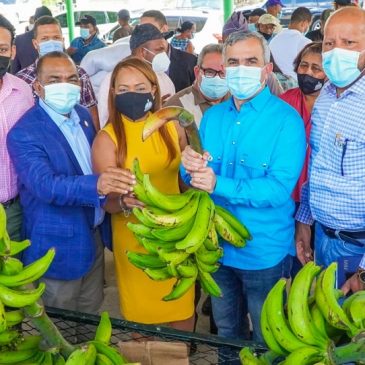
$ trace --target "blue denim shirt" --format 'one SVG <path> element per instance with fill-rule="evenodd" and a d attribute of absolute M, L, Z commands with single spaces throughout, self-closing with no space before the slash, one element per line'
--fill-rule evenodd
<path fill-rule="evenodd" d="M 78 48 L 77 49 L 77 51 L 71 57 L 74 61 L 76 64 L 80 64 L 81 61 L 86 54 L 91 51 L 97 49 L 102 48 L 106 46 L 104 42 L 103 42 L 95 35 L 91 41 L 91 42 L 86 45 L 85 46 L 85 41 L 82 37 L 78 37 L 72 40 L 70 47 Z"/>
<path fill-rule="evenodd" d="M 304 162 L 306 143 L 304 124 L 298 113 L 290 106 L 272 94 L 267 87 L 263 91 L 246 103 L 237 111 L 232 97 L 228 100 L 212 107 L 205 112 L 200 128 L 200 132 L 204 149 L 210 153 L 213 159 L 209 164 L 217 175 L 217 183 L 212 197 L 216 204 L 222 205 L 229 210 L 248 227 L 253 237 L 253 241 L 248 241 L 246 247 L 241 249 L 223 242 L 224 250 L 223 265 L 248 270 L 258 270 L 272 267 L 278 263 L 288 254 L 295 255 L 294 238 L 294 205 L 291 194 L 300 174 Z M 190 182 L 190 176 L 182 169 L 182 176 L 185 182 Z"/>

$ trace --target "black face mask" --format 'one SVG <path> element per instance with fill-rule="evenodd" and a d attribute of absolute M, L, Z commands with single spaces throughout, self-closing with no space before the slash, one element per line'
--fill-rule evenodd
<path fill-rule="evenodd" d="M 261 32 L 258 32 L 267 40 L 265 41 L 269 41 L 272 37 L 272 35 L 270 34 L 265 33 Z"/>
<path fill-rule="evenodd" d="M 5 74 L 8 70 L 10 62 L 10 57 L 4 56 L 0 56 L 0 78 L 2 79 Z"/>
<path fill-rule="evenodd" d="M 298 84 L 299 87 L 302 92 L 306 95 L 314 93 L 318 91 L 323 87 L 325 80 L 312 77 L 312 76 L 305 74 L 297 74 Z"/>
<path fill-rule="evenodd" d="M 146 93 L 126 92 L 128 93 L 117 94 L 115 97 L 115 105 L 118 112 L 126 116 L 132 120 L 137 120 L 142 118 L 152 107 L 154 102 L 153 97 L 151 93 Z"/>

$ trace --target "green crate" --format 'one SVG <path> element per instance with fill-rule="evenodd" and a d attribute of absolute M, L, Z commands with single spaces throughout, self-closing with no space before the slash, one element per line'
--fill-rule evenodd
<path fill-rule="evenodd" d="M 259 344 L 250 341 L 228 340 L 224 338 L 212 335 L 205 335 L 172 329 L 168 327 L 142 324 L 113 318 L 111 320 L 113 328 L 111 343 L 115 345 L 120 341 L 128 341 L 133 340 L 132 336 L 137 334 L 143 337 L 153 338 L 160 341 L 177 341 L 186 343 L 188 345 L 194 344 L 195 349 L 191 353 L 189 359 L 191 365 L 206 365 L 215 364 L 236 365 L 240 364 L 238 354 L 241 348 L 246 346 L 250 347 L 259 353 L 264 352 L 266 349 Z M 46 307 L 47 313 L 67 340 L 74 344 L 88 341 L 94 337 L 95 331 L 100 319 L 99 316 L 72 311 Z M 27 321 L 22 326 L 23 331 L 29 333 L 37 333 L 31 322 Z"/>

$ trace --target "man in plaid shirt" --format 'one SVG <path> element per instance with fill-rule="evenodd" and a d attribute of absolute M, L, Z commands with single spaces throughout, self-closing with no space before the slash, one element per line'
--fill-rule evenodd
<path fill-rule="evenodd" d="M 323 68 L 329 80 L 324 86 L 314 106 L 312 114 L 312 126 L 310 139 L 311 151 L 308 180 L 302 190 L 301 204 L 296 216 L 297 224 L 296 235 L 297 255 L 302 263 L 312 260 L 312 251 L 310 247 L 310 225 L 316 222 L 315 243 L 315 259 L 318 264 L 326 266 L 335 261 L 339 261 L 339 268 L 345 268 L 344 260 L 353 262 L 353 267 L 348 270 L 349 277 L 341 289 L 346 293 L 365 289 L 365 139 L 364 124 L 365 106 L 364 102 L 365 90 L 365 10 L 353 7 L 348 7 L 335 12 L 329 19 L 324 30 L 323 53 Z"/>
<path fill-rule="evenodd" d="M 56 18 L 49 16 L 43 16 L 36 21 L 34 27 L 34 36 L 33 43 L 40 56 L 53 51 L 64 51 L 64 42 L 60 25 Z M 81 67 L 77 66 L 77 70 L 79 75 L 81 90 L 80 104 L 87 108 L 92 116 L 95 129 L 100 130 L 97 107 L 97 103 L 95 95 L 88 75 Z M 38 61 L 37 59 L 34 63 L 20 71 L 15 75 L 17 76 L 32 86 L 33 90 L 33 96 L 37 96 L 34 91 L 33 85 L 36 78 L 36 66 Z"/>

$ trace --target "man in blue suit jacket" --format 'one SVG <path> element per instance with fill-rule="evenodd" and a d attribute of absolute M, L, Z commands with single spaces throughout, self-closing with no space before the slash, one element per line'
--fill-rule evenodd
<path fill-rule="evenodd" d="M 103 223 L 104 213 L 102 207 L 106 195 L 110 193 L 124 194 L 131 189 L 135 180 L 119 169 L 113 167 L 100 176 L 92 174 L 90 149 L 95 133 L 91 117 L 86 109 L 77 104 L 80 97 L 80 89 L 77 69 L 69 56 L 61 52 L 51 52 L 40 59 L 37 65 L 37 80 L 34 87 L 40 99 L 34 107 L 24 114 L 8 134 L 7 142 L 10 156 L 14 164 L 18 177 L 20 200 L 24 210 L 24 225 L 26 237 L 31 239 L 32 244 L 24 253 L 23 262 L 28 264 L 45 254 L 50 247 L 56 247 L 56 258 L 42 280 L 48 285 L 43 299 L 46 305 L 86 312 L 94 312 L 98 310 L 103 298 L 103 252 L 100 239 L 94 238 L 99 225 L 106 231 L 107 222 Z"/>

